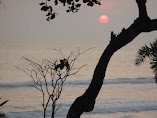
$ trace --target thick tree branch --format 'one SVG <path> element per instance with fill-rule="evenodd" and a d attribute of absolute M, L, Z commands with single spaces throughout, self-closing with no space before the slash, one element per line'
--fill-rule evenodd
<path fill-rule="evenodd" d="M 146 29 L 143 29 L 143 32 L 150 32 L 156 30 L 157 30 L 157 19 L 153 19 L 155 20 L 149 20 L 151 21 L 147 23 L 147 25 Z"/>
<path fill-rule="evenodd" d="M 146 7 L 145 3 L 146 5 L 147 0 L 136 0 L 137 6 L 138 4 L 139 12 L 139 16 L 140 18 L 144 18 L 148 17 Z"/>
<path fill-rule="evenodd" d="M 129 43 L 137 36 L 141 33 L 144 32 L 150 32 L 156 30 L 157 30 L 157 19 L 153 20 L 150 19 L 147 14 L 146 5 L 145 5 L 147 0 L 136 0 L 139 10 L 139 18 L 137 18 L 131 26 L 127 29 L 125 29 L 123 28 L 121 33 L 118 35 L 114 34 L 114 32 L 111 32 L 111 40 L 109 44 L 103 53 L 95 69 L 92 81 L 88 88 L 83 95 L 77 98 L 74 102 L 70 108 L 67 118 L 80 118 L 81 114 L 84 112 L 89 112 L 93 110 L 95 103 L 96 98 L 103 84 L 103 82 L 108 64 L 112 56 L 116 51 Z"/>

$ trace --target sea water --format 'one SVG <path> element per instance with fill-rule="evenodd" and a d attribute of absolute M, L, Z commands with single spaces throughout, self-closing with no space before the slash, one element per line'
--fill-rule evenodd
<path fill-rule="evenodd" d="M 113 117 L 118 118 L 130 118 L 134 117 L 139 118 L 138 113 L 140 114 L 148 112 L 151 112 L 150 118 L 156 118 L 157 102 L 157 87 L 155 83 L 153 78 L 117 78 L 113 79 L 105 79 L 100 93 L 96 101 L 95 107 L 93 111 L 89 113 L 85 113 L 81 116 L 84 118 L 108 118 Z M 43 117 L 42 101 L 42 95 L 39 91 L 34 88 L 29 86 L 31 83 L 29 82 L 3 83 L 0 84 L 1 96 L 4 96 L 4 98 L 8 98 L 9 102 L 1 108 L 1 112 L 5 113 L 9 118 L 38 118 Z M 61 105 L 59 109 L 55 115 L 58 118 L 64 118 L 67 114 L 70 107 L 74 100 L 84 92 L 90 83 L 91 78 L 86 76 L 77 76 L 70 78 L 64 84 L 64 88 L 61 97 L 56 105 Z M 49 107 L 47 111 L 47 116 L 50 116 L 51 110 Z M 87 78 L 85 80 L 81 78 Z M 140 118 L 145 117 L 144 115 Z"/>
<path fill-rule="evenodd" d="M 101 90 L 96 100 L 95 109 L 91 112 L 82 114 L 81 118 L 157 118 L 157 86 L 153 77 L 154 76 L 150 69 L 149 61 L 139 67 L 134 66 L 134 61 L 136 54 L 136 50 L 129 50 L 124 48 L 116 53 L 112 58 L 107 69 L 106 76 Z M 35 49 L 13 48 L 1 48 L 0 53 L 0 95 L 2 98 L 0 101 L 1 102 L 8 100 L 10 101 L 0 108 L 0 113 L 5 113 L 8 118 L 43 118 L 42 100 L 42 96 L 41 92 L 34 88 L 30 86 L 31 80 L 27 75 L 16 68 L 16 66 L 23 68 L 27 64 L 20 59 L 23 56 L 27 57 L 37 62 L 42 59 L 54 60 L 61 57 L 58 53 L 51 49 L 39 50 Z M 73 76 L 68 77 L 64 84 L 63 90 L 61 96 L 57 102 L 57 106 L 60 106 L 59 110 L 56 112 L 55 117 L 58 118 L 65 118 L 71 105 L 77 97 L 83 94 L 88 87 L 91 81 L 93 72 L 96 65 L 104 49 L 104 45 L 103 48 L 97 48 L 90 51 L 86 52 L 86 54 L 80 56 L 76 62 L 76 68 L 86 64 L 88 65 L 80 70 L 80 72 Z M 63 54 L 67 55 L 71 53 L 69 52 L 76 49 L 71 49 L 63 49 Z M 47 116 L 50 117 L 51 111 L 51 106 L 47 110 Z M 83 47 L 82 50 L 86 50 Z"/>

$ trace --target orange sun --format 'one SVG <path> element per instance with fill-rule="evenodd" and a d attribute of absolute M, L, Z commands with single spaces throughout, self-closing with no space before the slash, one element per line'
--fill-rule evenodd
<path fill-rule="evenodd" d="M 99 22 L 104 24 L 108 22 L 109 20 L 109 18 L 105 15 L 101 15 L 99 19 Z"/>

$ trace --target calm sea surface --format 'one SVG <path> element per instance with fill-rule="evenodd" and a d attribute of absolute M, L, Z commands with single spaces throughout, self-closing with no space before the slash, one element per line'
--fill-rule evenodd
<path fill-rule="evenodd" d="M 149 68 L 149 61 L 145 61 L 147 62 L 138 68 L 134 64 L 135 55 L 137 50 L 128 50 L 124 48 L 113 56 L 109 65 L 104 83 L 96 102 L 95 108 L 92 112 L 83 114 L 81 118 L 157 118 L 157 86 L 154 81 L 152 72 Z M 8 118 L 43 118 L 42 101 L 42 96 L 40 92 L 34 88 L 29 86 L 31 83 L 30 78 L 25 74 L 16 68 L 16 66 L 23 67 L 26 65 L 20 58 L 24 56 L 36 61 L 43 59 L 53 60 L 60 57 L 58 53 L 51 49 L 40 50 L 34 49 L 27 50 L 22 48 L 20 49 L 9 49 L 1 48 L 0 53 L 0 96 L 2 96 L 1 102 L 8 99 L 9 102 L 0 108 L 0 112 L 5 113 Z M 87 64 L 77 75 L 71 76 L 65 82 L 61 97 L 58 102 L 58 105 L 61 105 L 59 110 L 57 111 L 56 116 L 58 118 L 62 118 L 66 117 L 66 115 L 71 105 L 76 98 L 84 93 L 90 83 L 94 69 L 103 50 L 103 48 L 97 48 L 92 50 L 91 50 L 80 56 L 77 61 L 75 66 L 78 67 L 84 64 Z M 63 49 L 63 54 L 68 55 L 72 49 Z M 47 116 L 50 116 L 51 109 L 48 109 Z M 84 48 L 81 49 L 84 50 Z"/>

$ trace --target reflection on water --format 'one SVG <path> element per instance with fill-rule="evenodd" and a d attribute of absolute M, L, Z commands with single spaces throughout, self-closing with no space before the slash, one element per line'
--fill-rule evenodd
<path fill-rule="evenodd" d="M 135 67 L 134 62 L 136 51 L 130 51 L 123 49 L 116 53 L 111 60 L 111 61 L 107 70 L 106 78 L 108 78 L 104 80 L 104 83 L 96 102 L 95 108 L 92 112 L 83 114 L 82 118 L 145 118 L 156 118 L 155 115 L 157 116 L 156 109 L 157 111 L 157 86 L 154 81 L 152 72 L 149 68 L 148 62 L 144 65 L 140 67 Z M 54 60 L 61 55 L 56 52 L 50 49 L 42 50 L 31 50 L 20 49 L 22 50 L 14 49 L 0 49 L 0 94 L 3 98 L 2 100 L 9 99 L 9 102 L 4 106 L 0 110 L 6 114 L 10 118 L 39 118 L 43 116 L 42 109 L 42 100 L 41 93 L 34 88 L 30 87 L 30 79 L 22 72 L 18 70 L 15 66 L 19 66 L 22 67 L 26 65 L 19 58 L 23 56 L 30 58 L 35 61 L 38 61 L 42 59 Z M 88 64 L 77 74 L 79 75 L 69 77 L 65 83 L 61 97 L 58 102 L 61 106 L 60 110 L 57 112 L 56 117 L 61 118 L 65 117 L 67 113 L 72 102 L 85 91 L 90 83 L 94 69 L 103 50 L 104 46 L 88 52 L 79 58 L 76 63 L 76 67 L 79 67 L 85 64 Z M 63 54 L 69 55 L 70 51 L 69 50 L 63 50 Z M 47 113 L 50 115 L 51 110 L 49 109 Z M 86 50 L 88 48 L 82 48 L 82 50 Z"/>
<path fill-rule="evenodd" d="M 156 113 L 157 107 L 157 87 L 155 83 L 153 78 L 121 78 L 117 79 L 105 79 L 104 83 L 96 102 L 95 108 L 92 112 L 88 113 L 84 113 L 83 117 L 94 118 L 98 117 L 102 118 L 111 116 L 115 117 L 115 115 L 120 113 L 124 115 L 133 114 L 137 117 L 136 113 L 139 112 L 145 114 L 145 112 L 149 111 L 155 113 Z M 34 88 L 30 87 L 28 82 L 21 83 L 13 84 L 12 86 L 8 86 L 12 83 L 7 83 L 2 86 L 0 86 L 1 94 L 3 96 L 5 96 L 4 99 L 8 99 L 10 100 L 1 110 L 6 113 L 9 117 L 10 118 L 17 118 L 23 116 L 25 116 L 22 118 L 35 118 L 42 117 L 42 98 L 41 93 Z M 83 93 L 87 88 L 90 82 L 91 78 L 86 76 L 75 76 L 68 79 L 65 84 L 64 87 L 61 97 L 57 103 L 62 105 L 56 115 L 57 118 L 61 117 L 61 118 L 65 117 L 72 103 L 76 98 L 77 97 L 83 94 Z M 51 110 L 49 109 L 47 115 L 51 116 L 50 115 Z M 86 80 L 82 80 L 82 78 L 86 78 Z M 135 83 L 138 79 L 139 83 Z M 152 116 L 151 118 L 156 118 Z"/>
<path fill-rule="evenodd" d="M 53 50 L 55 48 L 42 50 L 32 49 L 8 49 L 2 48 L 0 51 L 0 76 L 3 77 L 17 77 L 13 79 L 15 79 L 18 77 L 26 77 L 26 75 L 22 72 L 17 69 L 16 66 L 20 66 L 21 67 L 25 66 L 24 62 L 20 59 L 23 56 L 27 57 L 33 60 L 34 61 L 38 61 L 42 59 L 47 59 L 51 61 L 55 60 L 61 56 L 59 53 Z M 106 78 L 119 78 L 134 77 L 132 78 L 141 77 L 151 77 L 153 76 L 152 71 L 151 71 L 149 66 L 150 66 L 148 61 L 146 61 L 146 63 L 139 67 L 134 66 L 134 61 L 136 54 L 137 50 L 133 48 L 129 50 L 127 48 L 123 48 L 114 54 L 111 60 L 107 69 Z M 104 46 L 98 46 L 98 47 L 87 52 L 79 57 L 76 63 L 76 67 L 79 67 L 85 64 L 87 64 L 87 66 L 82 69 L 78 74 L 81 75 L 92 76 L 93 72 L 98 61 L 104 49 Z M 69 55 L 71 50 L 72 51 L 79 49 L 75 47 L 76 48 L 71 49 L 67 48 L 63 48 L 62 51 L 65 56 Z M 83 51 L 89 48 L 86 47 L 82 47 L 81 50 Z"/>

